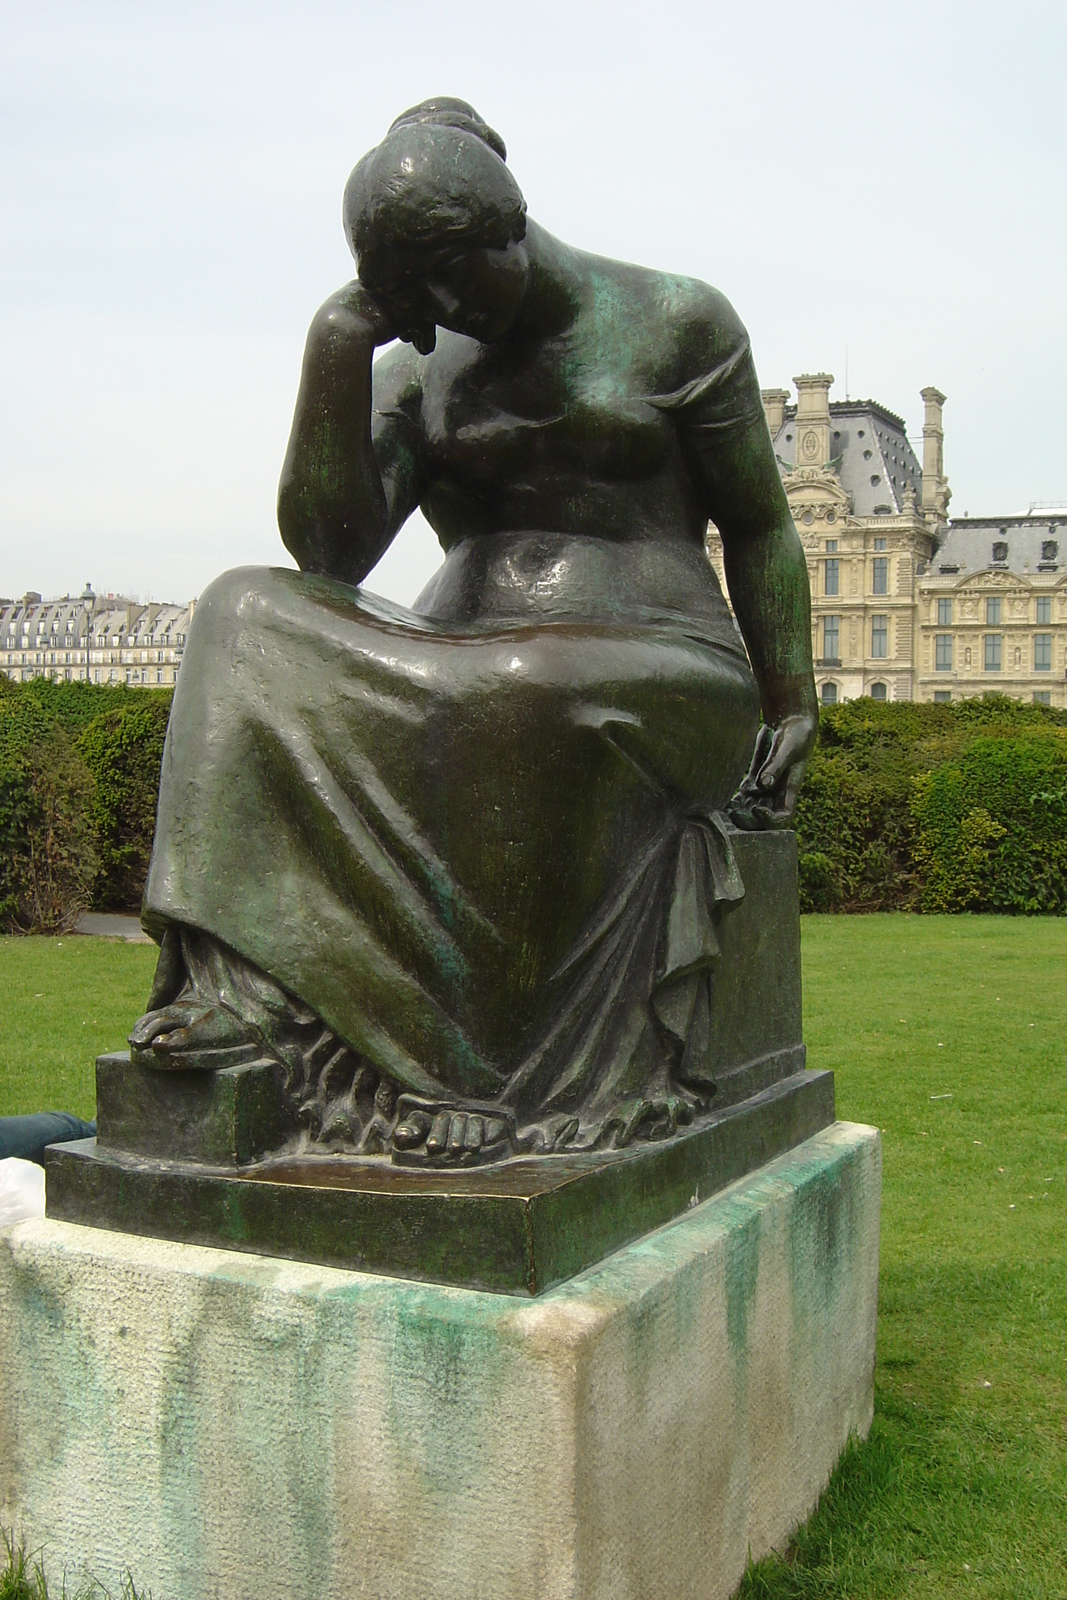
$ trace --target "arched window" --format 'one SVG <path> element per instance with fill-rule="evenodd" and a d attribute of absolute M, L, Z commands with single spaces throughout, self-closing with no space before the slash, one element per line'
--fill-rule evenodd
<path fill-rule="evenodd" d="M 835 682 L 827 681 L 821 685 L 821 700 L 824 705 L 832 705 L 837 703 L 838 699 L 838 686 Z"/>
<path fill-rule="evenodd" d="M 886 701 L 888 697 L 887 692 L 887 685 L 883 682 L 876 682 L 871 685 L 870 690 L 870 696 L 873 700 L 880 701 Z"/>

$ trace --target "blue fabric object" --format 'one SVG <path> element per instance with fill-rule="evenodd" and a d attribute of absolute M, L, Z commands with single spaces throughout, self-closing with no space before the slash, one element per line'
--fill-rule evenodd
<path fill-rule="evenodd" d="M 44 1148 L 50 1144 L 95 1137 L 96 1122 L 87 1122 L 67 1112 L 44 1112 L 37 1114 L 0 1118 L 0 1159 L 15 1157 L 33 1161 L 43 1165 Z"/>

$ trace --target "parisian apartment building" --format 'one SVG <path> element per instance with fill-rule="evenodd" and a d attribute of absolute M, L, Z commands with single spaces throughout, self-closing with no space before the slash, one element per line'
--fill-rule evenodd
<path fill-rule="evenodd" d="M 795 377 L 796 401 L 783 388 L 763 391 L 763 403 L 786 495 L 805 550 L 811 583 L 813 643 L 817 688 L 823 704 L 860 697 L 947 702 L 995 691 L 1054 706 L 1067 707 L 1067 508 L 1033 506 L 1024 514 L 950 519 L 950 490 L 944 471 L 943 395 L 934 387 L 923 388 L 924 426 L 918 450 L 909 442 L 902 419 L 875 401 L 830 401 L 831 375 L 809 374 Z M 721 541 L 713 527 L 708 536 L 709 557 L 723 582 Z"/>
<path fill-rule="evenodd" d="M 45 602 L 39 593 L 30 592 L 16 600 L 0 599 L 0 671 L 19 682 L 35 678 L 150 687 L 174 686 L 196 601 L 185 605 L 136 602 L 116 595 L 99 596 L 88 583 L 80 595 Z"/>

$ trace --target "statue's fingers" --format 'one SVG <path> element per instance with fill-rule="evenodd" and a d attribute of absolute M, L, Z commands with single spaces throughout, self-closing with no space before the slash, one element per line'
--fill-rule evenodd
<path fill-rule="evenodd" d="M 744 782 L 754 784 L 765 764 L 773 746 L 775 730 L 766 724 L 761 724 L 755 743 L 748 771 Z"/>
<path fill-rule="evenodd" d="M 765 793 L 778 787 L 786 775 L 791 759 L 789 744 L 784 728 L 775 731 L 773 743 L 767 758 L 757 778 L 758 788 Z"/>
<path fill-rule="evenodd" d="M 805 764 L 806 750 L 803 729 L 796 719 L 789 719 L 776 731 L 774 743 L 763 769 L 758 778 L 758 787 L 763 791 L 774 790 L 786 784 L 795 768 L 799 766 L 802 772 Z"/>
<path fill-rule="evenodd" d="M 800 789 L 802 785 L 806 768 L 806 762 L 796 762 L 790 769 L 786 786 L 784 809 L 787 816 L 791 817 L 795 808 Z"/>

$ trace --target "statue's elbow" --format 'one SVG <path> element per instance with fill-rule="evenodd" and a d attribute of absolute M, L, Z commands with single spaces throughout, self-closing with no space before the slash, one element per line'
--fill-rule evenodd
<path fill-rule="evenodd" d="M 315 564 L 313 528 L 307 515 L 307 509 L 300 494 L 287 474 L 283 472 L 277 498 L 277 522 L 283 544 L 296 561 L 302 570 L 312 570 Z"/>

